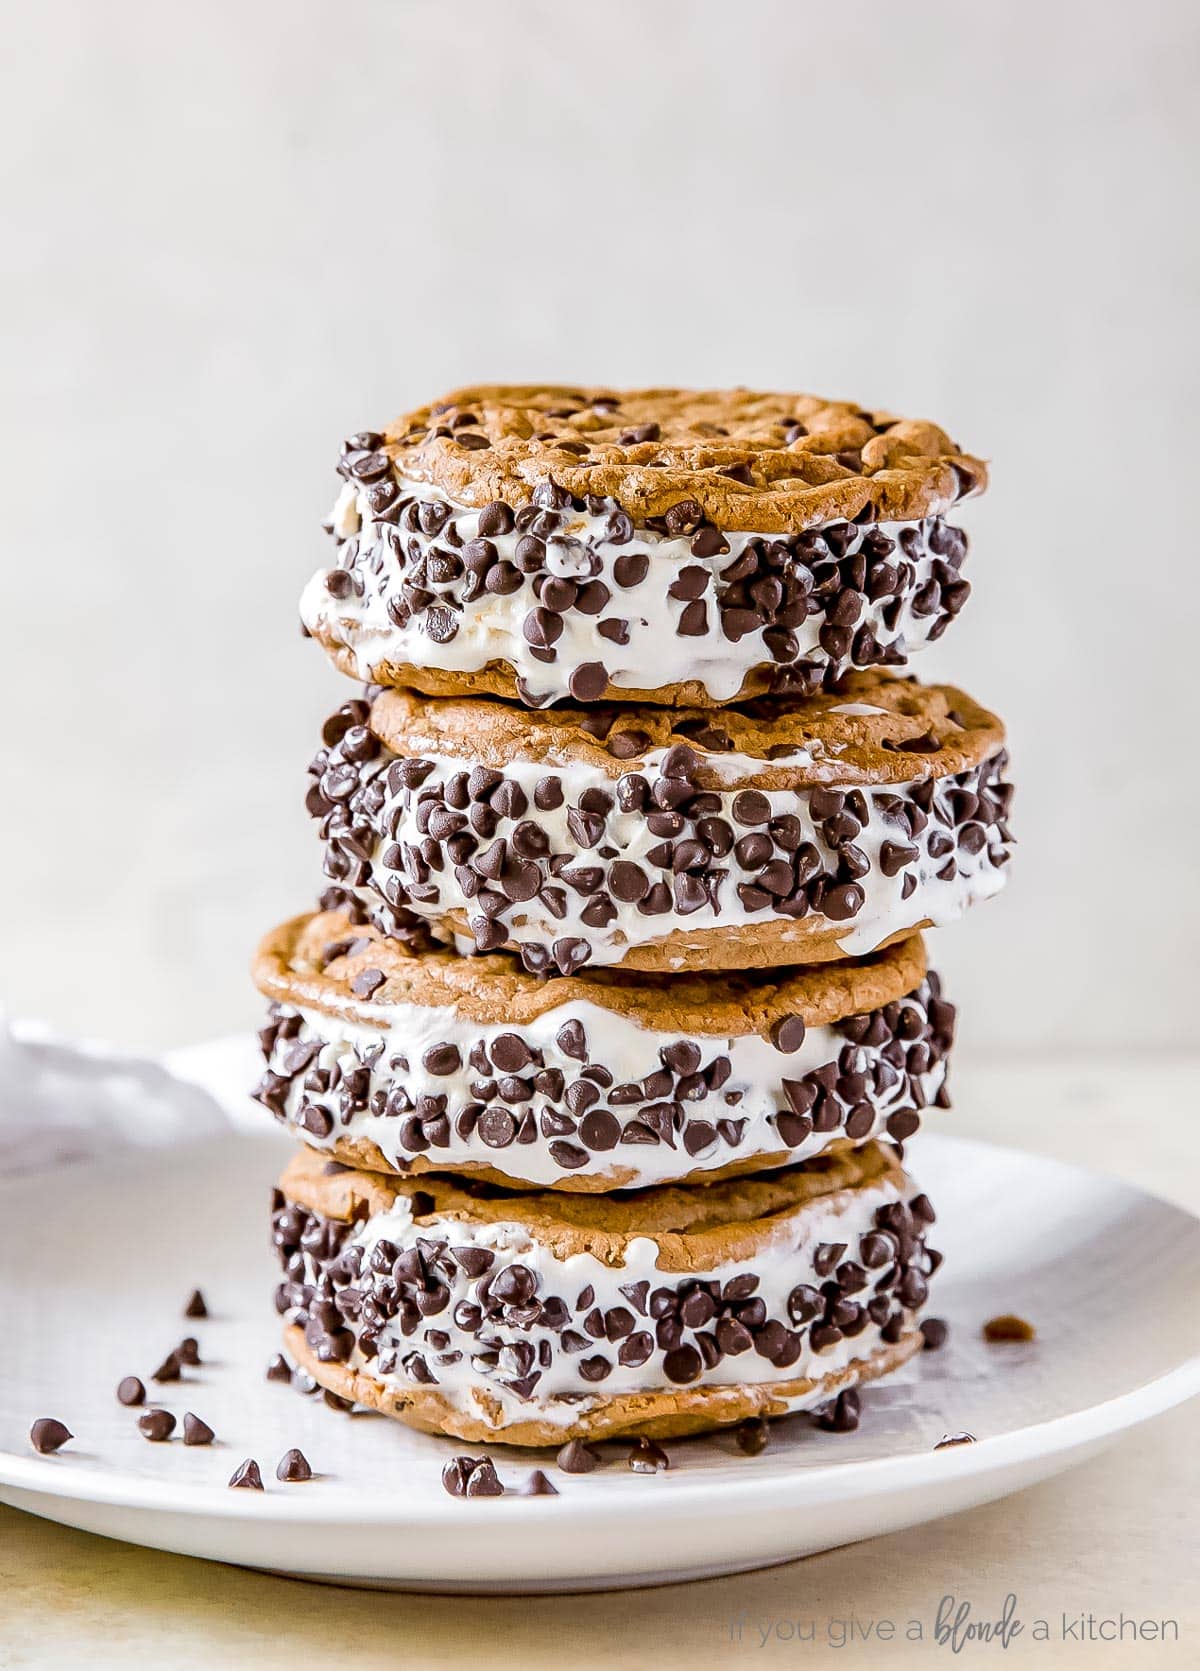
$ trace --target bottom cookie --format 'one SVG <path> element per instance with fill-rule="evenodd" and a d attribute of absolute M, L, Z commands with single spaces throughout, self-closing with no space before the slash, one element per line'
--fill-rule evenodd
<path fill-rule="evenodd" d="M 872 1145 L 765 1176 L 599 1197 L 522 1191 L 434 1175 L 411 1179 L 352 1171 L 305 1150 L 292 1161 L 277 1192 L 272 1230 L 285 1275 L 276 1295 L 288 1349 L 322 1385 L 415 1427 L 464 1439 L 536 1446 L 625 1435 L 669 1437 L 819 1406 L 846 1388 L 890 1372 L 921 1347 L 918 1321 L 940 1256 L 924 1242 L 934 1212 L 888 1147 Z"/>

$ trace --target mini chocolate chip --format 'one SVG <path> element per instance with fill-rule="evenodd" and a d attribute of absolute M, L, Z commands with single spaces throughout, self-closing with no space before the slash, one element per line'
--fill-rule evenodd
<path fill-rule="evenodd" d="M 766 1448 L 769 1441 L 769 1425 L 762 1417 L 754 1417 L 743 1420 L 734 1431 L 735 1444 L 745 1455 L 758 1455 Z"/>
<path fill-rule="evenodd" d="M 490 1056 L 495 1067 L 505 1074 L 517 1074 L 532 1061 L 533 1055 L 527 1044 L 519 1035 L 512 1033 L 498 1035 L 490 1047 Z"/>
<path fill-rule="evenodd" d="M 616 758 L 624 760 L 633 758 L 644 752 L 650 743 L 650 737 L 645 731 L 638 729 L 626 729 L 612 731 L 607 739 L 606 745 L 610 753 Z"/>
<path fill-rule="evenodd" d="M 701 1358 L 696 1349 L 689 1345 L 681 1345 L 666 1353 L 663 1364 L 663 1370 L 668 1380 L 678 1384 L 686 1384 L 696 1380 L 700 1376 L 703 1367 Z"/>
<path fill-rule="evenodd" d="M 588 1473 L 596 1469 L 601 1462 L 597 1452 L 585 1445 L 579 1438 L 571 1440 L 560 1449 L 556 1458 L 558 1467 L 567 1473 L 574 1474 Z"/>
<path fill-rule="evenodd" d="M 153 1442 L 161 1442 L 168 1439 L 176 1427 L 176 1418 L 172 1413 L 160 1408 L 150 1408 L 145 1410 L 138 1419 L 138 1428 L 145 1438 Z"/>
<path fill-rule="evenodd" d="M 485 1457 L 475 1462 L 467 1477 L 465 1493 L 466 1497 L 497 1497 L 504 1494 L 504 1488 L 496 1473 L 494 1464 L 490 1458 Z"/>
<path fill-rule="evenodd" d="M 155 1382 L 161 1383 L 178 1381 L 182 1378 L 181 1373 L 182 1364 L 178 1351 L 172 1351 L 153 1373 L 152 1378 Z"/>
<path fill-rule="evenodd" d="M 183 1441 L 186 1446 L 207 1446 L 213 1442 L 215 1435 L 210 1426 L 192 1412 L 185 1412 L 183 1424 Z"/>
<path fill-rule="evenodd" d="M 184 1312 L 185 1317 L 192 1319 L 207 1318 L 209 1314 L 203 1295 L 199 1289 L 194 1289 L 185 1307 Z"/>
<path fill-rule="evenodd" d="M 613 862 L 608 873 L 608 887 L 615 898 L 625 903 L 636 903 L 645 897 L 650 885 L 646 875 L 639 866 L 631 861 L 619 860 Z"/>
<path fill-rule="evenodd" d="M 801 1015 L 791 1014 L 777 1018 L 772 1024 L 770 1031 L 771 1042 L 778 1051 L 789 1054 L 797 1052 L 803 1044 L 806 1033 L 805 1023 Z"/>
<path fill-rule="evenodd" d="M 68 1428 L 59 1420 L 47 1417 L 36 1420 L 30 1429 L 29 1438 L 31 1445 L 38 1454 L 45 1455 L 54 1454 L 66 1443 L 74 1437 Z"/>
<path fill-rule="evenodd" d="M 699 758 L 693 749 L 684 744 L 676 744 L 669 747 L 662 758 L 661 769 L 664 777 L 670 779 L 691 780 L 699 764 Z"/>
<path fill-rule="evenodd" d="M 384 974 L 379 969 L 367 969 L 358 973 L 351 978 L 350 986 L 352 993 L 356 996 L 368 999 L 384 984 L 385 978 Z"/>
<path fill-rule="evenodd" d="M 287 1451 L 278 1463 L 276 1470 L 276 1480 L 287 1483 L 310 1481 L 313 1477 L 311 1466 L 301 1451 L 295 1447 Z"/>
<path fill-rule="evenodd" d="M 504 1148 L 511 1145 L 516 1135 L 516 1121 L 510 1112 L 500 1107 L 489 1107 L 480 1118 L 477 1129 L 481 1140 L 490 1148 Z"/>
<path fill-rule="evenodd" d="M 121 1404 L 127 1406 L 139 1406 L 145 1403 L 146 1390 L 142 1381 L 137 1376 L 127 1376 L 122 1379 L 118 1385 L 116 1395 Z"/>
<path fill-rule="evenodd" d="M 1013 1314 L 1002 1314 L 988 1320 L 982 1327 L 983 1338 L 990 1343 L 1025 1343 L 1033 1341 L 1036 1337 L 1035 1327 L 1026 1320 Z"/>
<path fill-rule="evenodd" d="M 579 1125 L 579 1137 L 589 1150 L 603 1152 L 610 1150 L 621 1140 L 621 1126 L 616 1117 L 606 1109 L 595 1109 L 584 1116 Z"/>
<path fill-rule="evenodd" d="M 443 1077 L 457 1072 L 461 1066 L 461 1056 L 457 1046 L 451 1043 L 444 1043 L 429 1047 L 422 1056 L 422 1066 L 431 1075 Z"/>
<path fill-rule="evenodd" d="M 918 1130 L 920 1125 L 920 1116 L 913 1110 L 905 1108 L 889 1116 L 886 1123 L 888 1134 L 897 1142 L 904 1142 Z"/>
<path fill-rule="evenodd" d="M 558 1490 L 541 1469 L 536 1469 L 531 1474 L 525 1486 L 519 1494 L 523 1496 L 542 1496 L 559 1495 Z"/>
<path fill-rule="evenodd" d="M 513 512 L 506 502 L 498 500 L 489 503 L 479 514 L 477 528 L 480 536 L 494 537 L 511 532 L 513 525 Z"/>
<path fill-rule="evenodd" d="M 857 914 L 861 909 L 865 901 L 865 891 L 854 881 L 829 888 L 822 899 L 820 909 L 825 916 L 835 921 L 845 921 Z"/>
<path fill-rule="evenodd" d="M 816 1413 L 816 1424 L 825 1431 L 843 1433 L 854 1431 L 859 1426 L 861 1401 L 858 1389 L 851 1387 L 838 1394 L 835 1400 L 825 1406 Z"/>
<path fill-rule="evenodd" d="M 291 1368 L 286 1359 L 280 1354 L 276 1354 L 269 1362 L 266 1372 L 266 1379 L 273 1382 L 290 1383 L 292 1379 L 292 1373 Z"/>
<path fill-rule="evenodd" d="M 618 586 L 626 589 L 639 585 L 645 579 L 649 569 L 649 559 L 644 553 L 626 553 L 616 559 L 613 569 L 613 577 Z"/>
<path fill-rule="evenodd" d="M 744 790 L 735 795 L 732 804 L 732 815 L 736 822 L 742 825 L 761 825 L 769 822 L 772 815 L 770 803 L 765 795 L 755 790 Z"/>
<path fill-rule="evenodd" d="M 649 1438 L 641 1437 L 631 1450 L 628 1459 L 628 1465 L 631 1471 L 646 1474 L 653 1474 L 670 1469 L 671 1464 L 668 1455 L 662 1447 Z"/>
<path fill-rule="evenodd" d="M 260 1491 L 264 1489 L 259 1466 L 256 1460 L 251 1458 L 243 1461 L 238 1467 L 228 1481 L 228 1487 L 233 1488 L 251 1489 Z"/>
<path fill-rule="evenodd" d="M 578 701 L 584 702 L 597 700 L 602 696 L 608 685 L 608 672 L 604 665 L 598 662 L 583 663 L 571 673 L 568 680 L 568 687 L 573 697 Z"/>
<path fill-rule="evenodd" d="M 939 1318 L 925 1318 L 919 1325 L 923 1343 L 923 1351 L 935 1351 L 940 1349 L 944 1346 L 949 1335 L 949 1326 L 945 1321 Z"/>

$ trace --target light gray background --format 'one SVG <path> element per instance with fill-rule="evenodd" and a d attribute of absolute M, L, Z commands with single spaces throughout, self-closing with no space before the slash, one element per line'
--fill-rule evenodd
<path fill-rule="evenodd" d="M 243 970 L 258 933 L 314 896 L 319 852 L 301 805 L 305 766 L 321 715 L 351 690 L 296 633 L 295 596 L 319 558 L 339 438 L 461 381 L 490 378 L 749 384 L 811 390 L 935 418 L 994 463 L 994 490 L 971 514 L 975 598 L 921 673 L 955 677 L 1009 719 L 1016 758 L 1020 849 L 1007 895 L 940 937 L 935 951 L 963 1008 L 967 1051 L 1175 1048 L 1194 1042 L 1200 772 L 1195 763 L 1199 552 L 1195 548 L 1199 12 L 1186 0 L 1005 5 L 609 0 L 356 0 L 356 4 L 42 0 L 8 10 L 8 84 L 1 105 L 7 253 L 3 430 L 5 792 L 1 832 L 5 1001 L 67 1027 L 141 1043 L 181 1042 L 252 1021 L 258 1011 Z"/>

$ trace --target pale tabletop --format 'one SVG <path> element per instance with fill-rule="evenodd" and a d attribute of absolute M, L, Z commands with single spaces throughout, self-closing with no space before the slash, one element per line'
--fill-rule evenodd
<path fill-rule="evenodd" d="M 349 1664 L 357 1671 L 394 1667 L 591 1665 L 655 1667 L 793 1663 L 899 1667 L 954 1661 L 934 1640 L 933 1625 L 943 1596 L 969 1601 L 973 1618 L 994 1618 L 1011 1591 L 1024 1630 L 1002 1657 L 1007 1664 L 1127 1666 L 1200 1663 L 1200 1599 L 1197 1595 L 1199 1400 L 1137 1431 L 1110 1451 L 1056 1480 L 965 1514 L 756 1574 L 637 1592 L 535 1599 L 437 1598 L 320 1587 L 123 1545 L 0 1508 L 0 1667 L 208 1667 Z M 1044 1064 L 959 1074 L 955 1118 L 964 1132 L 1107 1169 L 1193 1209 L 1200 1208 L 1200 1063 L 1078 1069 Z M 959 1664 L 1002 1654 L 999 1645 L 967 1645 Z M 1124 1642 L 1104 1639 L 1126 1619 Z M 1046 1620 L 1049 1640 L 1034 1637 L 1037 1620 Z"/>

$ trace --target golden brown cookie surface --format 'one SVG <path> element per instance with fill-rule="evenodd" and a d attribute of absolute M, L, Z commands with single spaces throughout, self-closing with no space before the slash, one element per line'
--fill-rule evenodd
<path fill-rule="evenodd" d="M 722 528 L 786 533 L 839 519 L 852 520 L 870 505 L 877 519 L 920 519 L 987 485 L 985 463 L 959 450 L 941 428 L 924 420 L 909 420 L 810 395 L 664 389 L 623 392 L 564 386 L 481 385 L 457 390 L 440 401 L 407 414 L 387 429 L 381 449 L 411 479 L 438 487 L 463 504 L 482 506 L 499 499 L 518 506 L 531 500 L 537 486 L 550 478 L 572 495 L 612 498 L 635 520 L 664 515 L 682 500 L 695 500 L 707 518 Z"/>
<path fill-rule="evenodd" d="M 368 1026 L 379 1024 L 381 1007 L 403 1003 L 433 1010 L 451 1008 L 474 1023 L 519 1026 L 583 1003 L 627 1018 L 650 1032 L 731 1038 L 754 1033 L 767 1040 L 775 1024 L 798 1015 L 809 1029 L 890 1004 L 918 988 L 926 972 L 925 950 L 918 935 L 861 959 L 832 966 L 784 968 L 758 974 L 730 971 L 717 976 L 695 971 L 668 977 L 586 969 L 575 975 L 534 979 L 508 954 L 464 958 L 442 945 L 418 951 L 367 924 L 355 924 L 344 912 L 330 911 L 293 918 L 265 936 L 254 959 L 254 980 L 265 997 L 282 1004 L 321 1010 Z"/>
<path fill-rule="evenodd" d="M 528 711 L 510 704 L 475 698 L 425 698 L 411 691 L 387 690 L 375 696 L 369 722 L 373 734 L 397 755 L 450 757 L 502 768 L 518 761 L 560 766 L 576 760 L 611 778 L 654 769 L 662 752 L 675 747 L 690 756 L 690 778 L 700 789 L 781 788 L 905 783 L 967 771 L 996 753 L 1004 743 L 1001 720 L 955 686 L 921 684 L 912 678 L 872 670 L 848 676 L 839 690 L 802 699 L 781 697 L 708 710 L 591 706 Z"/>

